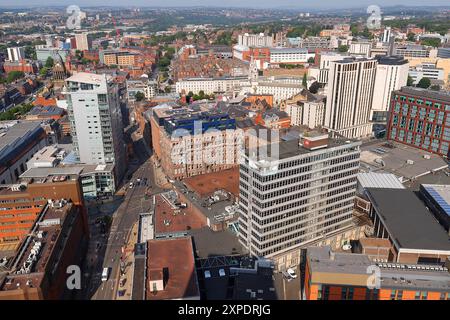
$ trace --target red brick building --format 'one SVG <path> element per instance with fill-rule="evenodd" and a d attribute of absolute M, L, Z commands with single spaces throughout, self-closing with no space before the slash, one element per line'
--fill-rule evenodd
<path fill-rule="evenodd" d="M 450 95 L 444 93 L 417 88 L 407 87 L 403 87 L 401 90 L 393 91 L 391 99 L 390 114 L 387 129 L 387 139 L 403 143 L 433 153 L 448 157 L 449 155 L 450 133 Z"/>

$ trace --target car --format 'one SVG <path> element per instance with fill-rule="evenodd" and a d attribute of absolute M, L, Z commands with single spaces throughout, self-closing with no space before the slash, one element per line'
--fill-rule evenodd
<path fill-rule="evenodd" d="M 222 277 L 226 275 L 226 274 L 224 269 L 219 269 L 219 276 Z"/>
<path fill-rule="evenodd" d="M 131 190 L 133 187 L 133 182 L 130 182 L 129 187 Z"/>
<path fill-rule="evenodd" d="M 287 272 L 293 279 L 297 278 L 297 276 L 294 270 L 295 269 L 289 268 L 288 267 Z"/>
<path fill-rule="evenodd" d="M 285 271 L 282 271 L 283 278 L 289 282 L 290 281 L 293 279 L 290 275 L 290 274 Z"/>
<path fill-rule="evenodd" d="M 211 274 L 209 270 L 207 270 L 204 272 L 205 280 L 207 278 L 211 278 Z"/>

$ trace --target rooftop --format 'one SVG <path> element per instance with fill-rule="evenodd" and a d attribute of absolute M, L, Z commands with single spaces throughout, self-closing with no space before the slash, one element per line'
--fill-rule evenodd
<path fill-rule="evenodd" d="M 351 285 L 355 285 L 366 286 L 368 282 L 370 273 L 367 268 L 374 265 L 370 260 L 367 255 L 350 253 L 339 253 L 331 251 L 329 246 L 323 247 L 309 247 L 307 250 L 307 258 L 312 274 L 312 283 Z M 447 268 L 435 266 L 396 264 L 397 263 L 377 263 L 376 266 L 380 267 L 381 277 L 380 282 L 381 288 L 398 289 L 410 288 L 413 290 L 436 291 L 448 291 L 450 288 L 450 274 Z"/>
<path fill-rule="evenodd" d="M 238 167 L 226 170 L 197 176 L 185 179 L 183 181 L 188 187 L 190 189 L 194 191 L 201 197 L 209 196 L 211 194 L 215 191 L 222 189 L 232 193 L 233 195 L 237 197 L 239 193 L 239 169 Z"/>
<path fill-rule="evenodd" d="M 192 241 L 191 237 L 183 237 L 181 238 L 151 240 L 147 242 L 147 274 L 146 285 L 146 300 L 160 300 L 196 297 L 200 296 L 196 272 Z M 149 282 L 154 270 L 163 272 L 165 285 L 162 291 L 153 292 L 153 288 L 149 288 Z"/>
<path fill-rule="evenodd" d="M 405 189 L 392 189 L 368 188 L 366 192 L 376 211 L 383 221 L 385 226 L 398 249 L 411 249 L 434 250 L 446 251 L 450 253 L 450 243 L 449 236 L 424 205 L 414 193 L 415 192 Z"/>
<path fill-rule="evenodd" d="M 446 213 L 449 217 L 450 215 L 450 185 L 437 185 L 423 184 L 422 186 L 427 192 L 435 201 L 442 211 Z"/>
<path fill-rule="evenodd" d="M 385 188 L 406 189 L 403 185 L 399 180 L 394 174 L 386 173 L 382 173 L 371 172 L 367 173 L 360 173 L 357 175 L 357 179 L 362 188 Z"/>
<path fill-rule="evenodd" d="M 407 94 L 415 96 L 419 96 L 436 100 L 446 103 L 450 103 L 450 92 L 448 91 L 437 91 L 431 90 L 415 87 L 402 87 L 400 90 L 394 91 L 397 94 Z"/>
<path fill-rule="evenodd" d="M 361 155 L 362 169 L 366 171 L 391 173 L 399 177 L 401 182 L 405 182 L 447 167 L 445 161 L 439 156 L 419 149 L 395 142 L 381 141 L 375 144 L 365 145 L 361 145 Z"/>
<path fill-rule="evenodd" d="M 101 83 L 106 79 L 109 79 L 106 75 L 82 72 L 78 72 L 73 75 L 65 80 L 67 82 L 78 82 L 82 83 L 95 84 L 97 85 Z"/>
<path fill-rule="evenodd" d="M 197 214 L 196 211 L 189 207 L 185 208 L 181 208 L 176 205 L 178 198 L 175 191 L 172 190 L 163 194 L 159 194 L 155 196 L 154 219 L 154 224 L 155 232 L 159 234 L 170 233 L 174 233 L 188 231 L 192 229 L 199 229 L 206 226 L 206 220 Z M 181 202 L 179 202 L 180 206 Z"/>
<path fill-rule="evenodd" d="M 0 155 L 4 152 L 9 148 L 13 148 L 19 145 L 21 141 L 25 140 L 29 137 L 35 132 L 41 128 L 41 123 L 38 121 L 2 121 L 0 124 Z"/>

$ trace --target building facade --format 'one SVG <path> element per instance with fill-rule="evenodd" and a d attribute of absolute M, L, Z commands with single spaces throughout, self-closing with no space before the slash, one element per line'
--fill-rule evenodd
<path fill-rule="evenodd" d="M 325 121 L 325 126 L 332 131 L 349 138 L 366 137 L 372 135 L 372 124 L 370 120 L 372 101 L 373 103 L 375 76 L 376 78 L 377 60 L 362 58 L 364 59 L 346 59 L 339 61 L 334 61 L 330 63 Z"/>
<path fill-rule="evenodd" d="M 449 157 L 450 129 L 450 95 L 443 92 L 437 92 L 418 88 L 404 87 L 400 90 L 394 91 L 391 98 L 390 115 L 387 130 L 387 135 L 388 139 L 407 144 L 417 148 Z"/>
<path fill-rule="evenodd" d="M 251 255 L 271 258 L 275 256 L 285 255 L 310 243 L 325 239 L 332 234 L 345 229 L 351 221 L 360 153 L 360 142 L 346 142 L 329 138 L 327 133 L 309 132 L 300 135 L 300 139 L 295 139 L 269 145 L 264 156 L 264 150 L 247 149 L 240 166 L 239 225 L 238 239 Z"/>
<path fill-rule="evenodd" d="M 66 95 L 68 103 L 68 114 L 71 125 L 71 132 L 76 160 L 82 163 L 99 165 L 114 164 L 114 169 L 116 176 L 116 181 L 120 181 L 125 170 L 126 158 L 125 146 L 123 138 L 123 126 L 118 93 L 118 86 L 109 76 L 85 73 L 78 73 L 66 80 Z"/>

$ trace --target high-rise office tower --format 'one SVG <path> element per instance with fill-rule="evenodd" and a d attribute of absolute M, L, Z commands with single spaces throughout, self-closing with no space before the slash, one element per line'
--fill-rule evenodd
<path fill-rule="evenodd" d="M 339 61 L 331 61 L 328 80 L 327 99 L 325 122 L 325 126 L 331 131 L 349 138 L 355 138 L 369 136 L 372 132 L 372 124 L 370 120 L 372 104 L 374 92 L 374 85 L 377 67 L 377 60 L 373 59 L 359 58 L 349 58 Z"/>
<path fill-rule="evenodd" d="M 387 43 L 390 41 L 391 35 L 391 27 L 386 27 L 383 31 L 382 42 Z"/>
<path fill-rule="evenodd" d="M 8 61 L 14 62 L 15 61 L 19 61 L 23 59 L 25 59 L 25 54 L 24 47 L 9 47 L 11 48 L 7 48 L 8 57 Z"/>
<path fill-rule="evenodd" d="M 254 256 L 262 256 L 274 259 L 280 270 L 280 264 L 289 265 L 284 258 L 296 255 L 298 264 L 299 249 L 348 231 L 351 225 L 356 187 L 356 176 L 359 170 L 360 142 L 343 139 L 330 138 L 327 133 L 311 131 L 301 134 L 298 139 L 282 140 L 274 146 L 268 146 L 267 151 L 247 149 L 240 166 L 239 225 L 238 237 L 241 244 Z"/>
<path fill-rule="evenodd" d="M 399 90 L 401 87 L 406 86 L 407 82 L 409 68 L 409 64 L 407 60 L 400 56 L 377 56 L 378 63 L 377 68 L 374 87 L 374 95 L 372 104 L 371 119 L 378 122 L 386 122 L 389 108 L 391 93 L 395 90 Z"/>
<path fill-rule="evenodd" d="M 126 157 L 125 146 L 123 136 L 123 128 L 117 84 L 113 82 L 111 78 L 104 74 L 100 75 L 80 72 L 66 79 L 66 94 L 68 105 L 68 112 L 73 140 L 74 151 L 78 162 L 89 164 L 114 164 L 114 169 L 117 182 L 121 178 L 125 169 L 125 161 Z"/>

